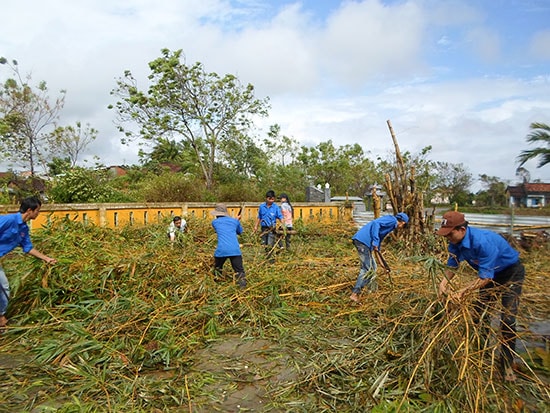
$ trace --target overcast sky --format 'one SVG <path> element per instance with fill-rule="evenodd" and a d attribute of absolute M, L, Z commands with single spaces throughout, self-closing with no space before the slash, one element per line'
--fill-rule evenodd
<path fill-rule="evenodd" d="M 331 139 L 335 145 L 359 143 L 372 159 L 387 157 L 393 146 L 386 122 L 390 119 L 402 151 L 417 153 L 427 145 L 433 146 L 429 159 L 464 164 L 476 179 L 482 173 L 515 183 L 516 158 L 521 150 L 530 148 L 525 139 L 531 122 L 550 123 L 550 0 L 421 0 L 399 1 L 277 0 L 20 0 L 1 3 L 0 56 L 18 60 L 21 73 L 32 73 L 33 81 L 46 80 L 53 97 L 61 88 L 68 92 L 60 124 L 88 123 L 100 131 L 97 141 L 88 148 L 87 159 L 96 154 L 105 165 L 137 164 L 137 148 L 123 146 L 114 124 L 114 112 L 106 108 L 116 100 L 109 94 L 124 71 L 129 70 L 145 85 L 149 62 L 160 56 L 160 49 L 183 50 L 188 64 L 200 61 L 208 72 L 236 75 L 243 84 L 254 84 L 257 98 L 270 97 L 270 116 L 260 124 L 259 137 L 265 136 L 269 124 L 280 124 L 282 133 L 308 146 Z M 532 178 L 550 182 L 550 166 L 537 169 L 535 161 L 525 164 Z M 0 81 L 10 73 L 0 65 Z"/>

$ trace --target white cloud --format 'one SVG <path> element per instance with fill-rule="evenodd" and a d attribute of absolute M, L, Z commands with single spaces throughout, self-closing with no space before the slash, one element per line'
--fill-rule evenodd
<path fill-rule="evenodd" d="M 253 83 L 259 98 L 270 96 L 272 107 L 269 117 L 258 124 L 266 130 L 269 124 L 280 123 L 283 135 L 292 136 L 304 144 L 315 144 L 331 138 L 335 144 L 359 143 L 374 156 L 384 156 L 393 148 L 385 120 L 391 119 L 402 150 L 417 151 L 432 144 L 432 159 L 463 163 L 476 175 L 484 173 L 507 179 L 514 179 L 516 155 L 526 147 L 525 138 L 531 121 L 549 122 L 550 91 L 549 72 L 532 71 L 533 66 L 550 57 L 550 31 L 533 33 L 530 49 L 535 59 L 523 62 L 528 71 L 497 66 L 507 47 L 501 35 L 514 36 L 514 22 L 499 21 L 499 30 L 487 26 L 489 13 L 475 2 L 423 0 L 384 3 L 380 0 L 344 1 L 335 4 L 330 15 L 320 15 L 302 3 L 256 0 L 233 2 L 226 0 L 137 0 L 129 3 L 121 0 L 97 0 L 93 2 L 25 0 L 2 5 L 3 23 L 0 27 L 0 55 L 17 59 L 23 72 L 32 71 L 34 80 L 47 80 L 53 97 L 60 88 L 68 91 L 62 122 L 73 124 L 77 120 L 90 124 L 100 132 L 98 140 L 90 149 L 88 156 L 99 155 L 104 164 L 137 163 L 137 148 L 120 146 L 120 135 L 114 126 L 114 113 L 106 108 L 116 100 L 109 93 L 124 70 L 130 69 L 143 87 L 147 84 L 148 62 L 160 56 L 160 48 L 182 49 L 189 64 L 200 60 L 208 71 L 236 74 L 242 83 Z M 532 176 L 550 180 L 547 171 L 533 169 Z M 474 67 L 476 52 L 484 65 Z M 484 76 L 487 67 L 495 75 Z M 0 80 L 5 73 L 0 65 Z"/>
<path fill-rule="evenodd" d="M 354 87 L 361 87 L 366 82 L 378 78 L 394 79 L 396 75 L 414 72 L 421 66 L 420 53 L 423 41 L 424 20 L 420 9 L 412 2 L 394 6 L 386 6 L 376 1 L 367 1 L 360 3 L 350 2 L 345 4 L 332 16 L 328 19 L 326 28 L 319 36 L 317 47 L 320 62 L 329 74 L 336 77 L 340 83 Z"/>

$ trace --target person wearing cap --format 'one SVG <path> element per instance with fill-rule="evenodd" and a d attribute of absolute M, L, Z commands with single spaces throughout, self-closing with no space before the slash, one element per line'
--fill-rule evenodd
<path fill-rule="evenodd" d="M 177 238 L 177 236 L 184 233 L 186 228 L 186 220 L 181 218 L 180 216 L 175 216 L 169 226 L 167 230 L 167 235 L 169 239 L 173 244 Z"/>
<path fill-rule="evenodd" d="M 360 271 L 351 294 L 349 298 L 355 302 L 359 302 L 362 289 L 367 285 L 371 292 L 377 289 L 375 278 L 377 265 L 372 251 L 380 251 L 381 245 L 384 238 L 394 230 L 403 228 L 409 221 L 408 215 L 402 211 L 395 215 L 386 215 L 371 221 L 358 230 L 352 238 L 353 243 L 357 250 L 360 262 Z"/>
<path fill-rule="evenodd" d="M 237 285 L 242 289 L 247 285 L 241 250 L 237 236 L 243 232 L 243 228 L 240 221 L 240 216 L 234 218 L 229 215 L 227 208 L 224 204 L 217 204 L 214 210 L 209 213 L 215 217 L 212 222 L 212 226 L 217 234 L 217 246 L 214 255 L 214 272 L 217 277 L 222 274 L 224 264 L 228 258 L 232 267 L 236 274 Z"/>
<path fill-rule="evenodd" d="M 442 222 L 437 234 L 445 237 L 448 241 L 448 250 L 449 254 L 445 276 L 440 284 L 438 293 L 441 298 L 448 296 L 451 300 L 460 301 L 474 291 L 478 290 L 478 297 L 473 306 L 474 321 L 478 324 L 483 321 L 484 316 L 499 294 L 502 303 L 501 326 L 502 341 L 501 364 L 505 381 L 514 381 L 516 377 L 512 367 L 515 348 L 516 334 L 516 319 L 522 287 L 525 276 L 525 270 L 519 258 L 519 253 L 507 242 L 503 236 L 492 231 L 470 227 L 463 214 L 456 211 L 450 211 L 443 215 Z M 466 261 L 477 273 L 478 279 L 453 292 L 450 291 L 450 282 L 455 275 L 454 271 L 462 261 Z"/>
<path fill-rule="evenodd" d="M 290 233 L 293 229 L 293 208 L 290 202 L 288 195 L 286 193 L 282 193 L 278 196 L 281 203 L 280 206 L 283 218 L 282 220 L 286 230 L 285 233 L 285 246 L 288 251 L 291 244 L 290 239 L 291 235 Z"/>
<path fill-rule="evenodd" d="M 260 226 L 261 232 L 261 242 L 265 247 L 269 257 L 271 253 L 276 241 L 275 232 L 276 226 L 278 221 L 282 224 L 283 217 L 281 209 L 275 202 L 275 193 L 272 189 L 266 192 L 266 201 L 259 205 L 257 219 L 254 228 L 255 233 Z"/>

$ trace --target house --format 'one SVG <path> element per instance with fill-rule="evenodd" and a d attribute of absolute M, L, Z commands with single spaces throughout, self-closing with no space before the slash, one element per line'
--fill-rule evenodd
<path fill-rule="evenodd" d="M 316 187 L 312 186 L 308 186 L 306 189 L 306 202 L 325 202 L 327 203 L 332 201 L 331 196 L 331 191 L 330 186 L 327 182 L 323 191 L 320 184 Z"/>
<path fill-rule="evenodd" d="M 509 198 L 509 205 L 516 207 L 541 208 L 550 205 L 550 183 L 523 183 L 516 186 L 508 186 L 506 190 Z"/>
<path fill-rule="evenodd" d="M 127 169 L 125 166 L 119 165 L 113 165 L 106 168 L 110 175 L 113 177 L 123 176 L 127 174 Z"/>
<path fill-rule="evenodd" d="M 366 209 L 365 204 L 363 198 L 354 196 L 336 196 L 330 198 L 331 203 L 332 202 L 350 202 L 353 206 L 353 212 L 354 214 L 364 212 L 366 212 Z"/>

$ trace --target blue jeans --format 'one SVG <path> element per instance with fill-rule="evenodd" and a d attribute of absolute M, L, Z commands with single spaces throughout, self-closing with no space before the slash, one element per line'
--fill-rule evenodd
<path fill-rule="evenodd" d="M 274 231 L 274 227 L 262 226 L 261 227 L 261 244 L 269 247 L 273 247 L 275 245 L 276 237 Z"/>
<path fill-rule="evenodd" d="M 4 315 L 6 312 L 10 295 L 10 289 L 8 280 L 2 267 L 0 265 L 0 315 Z"/>
<path fill-rule="evenodd" d="M 375 280 L 377 265 L 371 250 L 363 243 L 354 239 L 353 242 L 357 250 L 361 266 L 358 277 L 352 292 L 358 294 L 367 284 L 370 289 L 376 289 L 376 282 Z"/>

